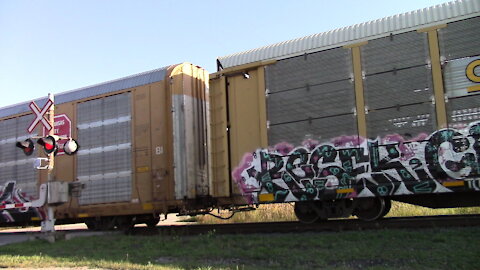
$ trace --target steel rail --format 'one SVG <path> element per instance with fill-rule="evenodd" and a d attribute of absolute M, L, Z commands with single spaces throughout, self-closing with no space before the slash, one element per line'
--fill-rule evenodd
<path fill-rule="evenodd" d="M 131 229 L 126 232 L 130 234 L 143 235 L 169 234 L 180 235 L 195 235 L 211 233 L 218 234 L 241 234 L 264 233 L 290 233 L 313 232 L 337 232 L 348 231 L 371 230 L 394 229 L 419 229 L 432 228 L 463 227 L 480 226 L 480 215 L 450 215 L 446 216 L 427 216 L 405 217 L 392 217 L 369 222 L 356 219 L 341 219 L 331 220 L 310 224 L 306 224 L 299 222 L 272 222 L 250 223 L 212 224 L 167 225 L 160 225 L 155 228 L 137 227 Z"/>

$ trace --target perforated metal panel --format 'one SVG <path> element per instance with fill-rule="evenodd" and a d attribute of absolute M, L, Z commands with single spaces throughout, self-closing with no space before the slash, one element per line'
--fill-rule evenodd
<path fill-rule="evenodd" d="M 21 150 L 15 146 L 17 141 L 22 141 L 28 138 L 37 135 L 35 134 L 28 134 L 27 129 L 33 120 L 33 115 L 28 115 L 26 116 L 18 117 L 0 121 L 0 186 L 4 186 L 5 183 L 11 181 L 15 181 L 18 188 L 30 198 L 28 199 L 36 198 L 38 197 L 37 182 L 38 172 L 33 166 L 34 159 L 37 155 L 36 149 L 31 156 L 25 156 Z"/>
<path fill-rule="evenodd" d="M 421 66 L 419 67 L 406 69 L 393 72 L 389 72 L 367 76 L 364 82 L 365 104 L 370 109 L 377 109 L 430 101 L 433 91 L 432 87 L 431 72 L 426 66 Z"/>
<path fill-rule="evenodd" d="M 402 69 L 426 64 L 428 57 L 428 42 L 426 34 L 414 31 L 401 34 L 391 35 L 387 37 L 371 40 L 365 46 L 361 46 L 362 60 L 362 66 L 367 75 L 388 71 Z"/>
<path fill-rule="evenodd" d="M 333 138 L 345 135 L 349 136 L 358 134 L 356 118 L 352 113 L 347 115 L 335 116 L 312 120 L 310 121 L 303 121 L 286 124 L 282 124 L 270 126 L 268 131 L 269 143 L 272 146 L 278 143 L 286 142 L 295 145 L 301 145 L 304 140 L 309 139 L 317 140 L 322 142 L 326 142 Z"/>
<path fill-rule="evenodd" d="M 77 155 L 77 178 L 86 185 L 79 199 L 81 205 L 90 204 L 129 201 L 131 197 L 132 164 L 131 149 L 131 93 L 126 93 L 80 103 L 77 107 L 78 127 L 78 140 L 82 142 L 82 147 Z"/>
<path fill-rule="evenodd" d="M 471 56 L 480 55 L 480 17 L 473 18 L 447 24 L 447 27 L 439 30 L 439 40 L 442 57 L 443 56 L 448 60 Z"/>
<path fill-rule="evenodd" d="M 119 202 L 129 200 L 131 196 L 131 176 L 125 177 L 104 178 L 101 180 L 94 180 L 84 181 L 86 187 L 82 190 L 82 194 L 79 200 L 80 205 L 93 204 L 105 203 L 114 202 Z M 108 194 L 103 193 L 108 190 Z"/>
<path fill-rule="evenodd" d="M 467 127 L 469 123 L 480 120 L 480 95 L 476 95 L 468 96 L 449 99 L 449 101 L 447 104 L 447 109 L 448 121 L 449 127 L 459 129 Z"/>
<path fill-rule="evenodd" d="M 422 133 L 429 134 L 435 130 L 436 121 L 435 119 L 434 106 L 430 103 L 424 103 L 415 105 L 401 106 L 394 108 L 372 111 L 366 115 L 367 123 L 367 133 L 369 138 L 383 137 L 386 135 L 398 134 L 402 136 L 407 140 L 413 138 Z"/>
<path fill-rule="evenodd" d="M 267 99 L 268 109 L 268 117 L 271 124 L 275 124 L 288 122 L 305 120 L 311 118 L 316 118 L 347 113 L 351 113 L 355 106 L 354 91 L 353 83 L 349 80 L 344 80 L 331 83 L 305 87 L 287 91 L 280 91 L 269 95 Z"/>
<path fill-rule="evenodd" d="M 351 70 L 351 58 L 350 51 L 342 48 L 338 48 L 316 53 L 308 54 L 279 61 L 274 65 L 268 66 L 266 70 L 267 84 L 267 88 L 270 93 L 279 91 L 306 87 L 307 84 L 311 86 L 324 83 L 347 79 L 350 78 Z"/>
<path fill-rule="evenodd" d="M 299 145 L 306 139 L 311 139 L 327 141 L 333 137 L 344 135 L 357 135 L 356 122 L 353 112 L 355 105 L 354 85 L 350 79 L 351 75 L 351 51 L 343 48 L 338 48 L 329 50 L 281 60 L 273 65 L 266 67 L 266 85 L 268 90 L 267 105 L 268 120 L 270 124 L 268 132 L 269 145 L 284 142 Z"/>

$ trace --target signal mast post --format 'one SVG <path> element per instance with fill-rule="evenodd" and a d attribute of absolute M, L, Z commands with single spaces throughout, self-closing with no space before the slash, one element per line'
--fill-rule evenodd
<path fill-rule="evenodd" d="M 29 133 L 33 132 L 38 123 L 42 123 L 44 127 L 48 130 L 48 135 L 45 137 L 34 136 L 23 141 L 18 141 L 15 145 L 22 150 L 24 154 L 28 156 L 32 155 L 35 148 L 34 143 L 32 139 L 38 139 L 37 143 L 42 146 L 47 158 L 38 158 L 35 160 L 34 167 L 39 170 L 47 169 L 47 182 L 40 185 L 39 199 L 28 203 L 28 207 L 34 207 L 38 208 L 42 207 L 46 212 L 46 216 L 41 224 L 41 231 L 47 233 L 51 233 L 48 237 L 49 241 L 55 241 L 55 214 L 55 206 L 61 204 L 66 203 L 69 199 L 69 189 L 70 185 L 65 181 L 57 181 L 53 178 L 54 158 L 58 149 L 57 141 L 61 139 L 66 140 L 63 146 L 63 153 L 67 155 L 73 155 L 78 151 L 79 147 L 78 142 L 69 136 L 61 136 L 55 135 L 54 122 L 55 122 L 54 105 L 54 95 L 49 93 L 47 102 L 41 110 L 33 100 L 29 106 L 35 117 L 33 121 L 27 129 Z M 27 203 L 23 204 L 4 204 L 2 209 L 25 208 Z M 42 167 L 42 161 L 47 161 L 46 165 Z"/>
<path fill-rule="evenodd" d="M 46 215 L 46 219 L 41 222 L 41 232 L 55 232 L 55 226 L 54 207 L 48 204 L 48 198 L 50 194 L 50 190 L 47 190 L 47 196 Z M 48 176 L 47 181 L 48 181 L 47 185 L 54 180 L 52 172 L 54 167 L 54 154 L 50 154 L 48 157 L 48 163 L 47 174 Z M 48 135 L 53 136 L 55 132 L 54 125 L 54 105 L 52 105 L 49 110 L 48 115 L 48 120 L 52 128 L 49 131 Z M 54 104 L 54 95 L 49 92 L 48 97 Z"/>

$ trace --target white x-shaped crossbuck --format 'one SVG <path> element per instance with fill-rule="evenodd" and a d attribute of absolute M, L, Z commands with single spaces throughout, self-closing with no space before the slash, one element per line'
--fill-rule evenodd
<path fill-rule="evenodd" d="M 36 117 L 30 125 L 27 132 L 31 133 L 35 128 L 39 122 L 43 122 L 42 123 L 46 129 L 46 130 L 50 131 L 52 129 L 52 125 L 50 123 L 45 117 L 45 115 L 53 104 L 53 101 L 49 98 L 41 111 L 34 101 L 32 101 L 29 105 L 30 108 L 36 116 Z"/>

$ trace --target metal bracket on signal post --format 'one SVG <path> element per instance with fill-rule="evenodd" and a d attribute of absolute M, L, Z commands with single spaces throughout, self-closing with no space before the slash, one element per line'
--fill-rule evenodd
<path fill-rule="evenodd" d="M 36 158 L 34 162 L 34 168 L 38 170 L 50 169 L 50 165 L 48 163 L 49 159 L 47 158 Z M 42 161 L 46 161 L 48 165 L 42 166 Z"/>

